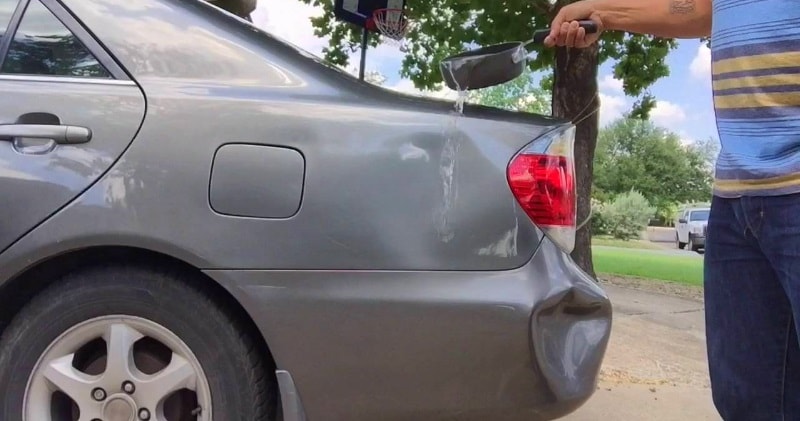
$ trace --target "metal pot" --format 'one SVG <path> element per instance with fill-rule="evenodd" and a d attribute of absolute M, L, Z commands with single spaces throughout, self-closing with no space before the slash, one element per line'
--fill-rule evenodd
<path fill-rule="evenodd" d="M 444 81 L 450 89 L 462 91 L 480 89 L 505 83 L 518 77 L 522 74 L 527 63 L 527 45 L 531 43 L 542 43 L 550 33 L 549 29 L 536 31 L 532 39 L 526 42 L 512 42 L 497 44 L 464 52 L 444 59 L 440 64 L 440 68 Z M 579 22 L 580 26 L 584 28 L 587 33 L 595 33 L 597 29 L 596 22 L 589 20 Z"/>

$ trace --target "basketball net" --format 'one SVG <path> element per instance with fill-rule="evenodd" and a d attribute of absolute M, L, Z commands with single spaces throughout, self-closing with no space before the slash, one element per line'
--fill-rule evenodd
<path fill-rule="evenodd" d="M 411 23 L 404 11 L 400 9 L 389 9 L 385 8 L 375 10 L 370 21 L 371 26 L 383 35 L 382 41 L 387 44 L 399 47 L 400 51 L 404 52 L 408 52 L 408 46 L 405 37 L 411 27 Z"/>

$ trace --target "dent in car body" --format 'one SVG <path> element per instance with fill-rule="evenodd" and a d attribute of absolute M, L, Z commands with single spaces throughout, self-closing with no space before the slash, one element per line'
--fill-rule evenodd
<path fill-rule="evenodd" d="M 271 339 L 270 346 L 279 368 L 291 373 L 309 419 L 344 420 L 390 420 L 463 419 L 542 420 L 565 415 L 583 404 L 593 393 L 609 337 L 611 322 L 611 306 L 604 292 L 546 238 L 531 261 L 517 270 L 492 272 L 290 271 L 210 271 L 206 272 L 227 287 L 252 313 L 264 336 Z"/>

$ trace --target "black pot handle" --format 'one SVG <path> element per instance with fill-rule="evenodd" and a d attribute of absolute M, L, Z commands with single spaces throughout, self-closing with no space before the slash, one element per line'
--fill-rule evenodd
<path fill-rule="evenodd" d="M 584 31 L 588 34 L 596 33 L 598 30 L 598 26 L 596 22 L 592 20 L 581 20 L 578 25 L 586 30 Z M 552 31 L 549 29 L 536 30 L 533 37 L 533 42 L 538 43 L 543 43 L 546 38 L 550 33 Z"/>

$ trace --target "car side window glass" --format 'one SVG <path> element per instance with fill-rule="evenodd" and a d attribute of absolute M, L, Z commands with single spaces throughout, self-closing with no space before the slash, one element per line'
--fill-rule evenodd
<path fill-rule="evenodd" d="M 12 16 L 18 4 L 18 0 L 0 0 L 0 43 L 2 43 L 3 38 L 6 32 Z"/>
<path fill-rule="evenodd" d="M 54 15 L 38 0 L 32 0 L 28 6 L 12 41 L 2 68 L 1 73 L 36 75 L 100 78 L 111 78 L 110 74 L 78 38 Z"/>

